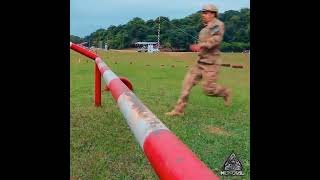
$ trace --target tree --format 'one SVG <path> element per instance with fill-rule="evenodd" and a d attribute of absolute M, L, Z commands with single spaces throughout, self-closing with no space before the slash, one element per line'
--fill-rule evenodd
<path fill-rule="evenodd" d="M 171 50 L 172 46 L 170 42 L 170 40 L 166 39 L 163 44 L 162 46 L 165 48 L 170 48 Z"/>
<path fill-rule="evenodd" d="M 95 32 L 84 38 L 84 40 L 91 43 L 94 41 L 98 42 L 100 41 L 107 42 L 110 48 L 120 49 L 129 47 L 136 42 L 141 41 L 157 41 L 158 28 L 159 18 L 152 19 L 145 21 L 139 17 L 135 17 L 127 23 L 123 25 L 114 26 L 110 26 L 106 29 L 99 29 Z M 197 12 L 183 18 L 171 20 L 167 17 L 160 16 L 161 31 L 160 38 L 160 43 L 165 47 L 169 47 L 184 50 L 189 49 L 189 45 L 196 42 L 199 31 L 204 27 L 201 18 L 201 12 Z M 244 8 L 239 11 L 231 10 L 219 14 L 218 18 L 224 22 L 225 26 L 225 31 L 223 43 L 221 45 L 221 50 L 226 51 L 241 51 L 245 48 L 250 48 L 250 8 Z"/>
<path fill-rule="evenodd" d="M 77 44 L 84 42 L 85 41 L 81 38 L 77 36 L 71 35 L 70 36 L 70 41 Z"/>

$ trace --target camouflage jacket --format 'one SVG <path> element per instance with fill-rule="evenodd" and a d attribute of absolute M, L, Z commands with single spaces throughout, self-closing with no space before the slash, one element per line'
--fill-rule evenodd
<path fill-rule="evenodd" d="M 222 42 L 224 33 L 224 23 L 218 19 L 214 19 L 216 20 L 210 22 L 200 31 L 199 36 L 199 42 L 198 44 L 200 48 L 201 48 L 199 53 L 198 54 L 199 58 L 198 61 L 207 63 L 212 64 L 220 64 L 220 43 Z"/>

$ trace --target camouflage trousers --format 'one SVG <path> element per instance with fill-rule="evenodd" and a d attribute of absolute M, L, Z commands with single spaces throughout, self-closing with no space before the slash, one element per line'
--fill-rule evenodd
<path fill-rule="evenodd" d="M 182 86 L 181 94 L 175 106 L 174 110 L 178 112 L 183 112 L 187 104 L 188 98 L 192 87 L 196 85 L 202 80 L 202 88 L 204 93 L 208 96 L 222 97 L 227 96 L 227 88 L 224 87 L 216 83 L 218 76 L 220 65 L 215 64 L 211 65 L 195 63 L 197 64 L 193 65 L 186 75 L 184 80 Z"/>

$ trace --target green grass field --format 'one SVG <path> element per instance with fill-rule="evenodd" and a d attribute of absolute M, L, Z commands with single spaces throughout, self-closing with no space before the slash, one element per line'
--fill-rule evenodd
<path fill-rule="evenodd" d="M 219 83 L 233 89 L 233 102 L 231 107 L 224 107 L 222 98 L 208 97 L 202 93 L 201 85 L 196 86 L 192 89 L 187 108 L 183 117 L 168 117 L 163 114 L 171 109 L 178 98 L 184 76 L 188 69 L 186 65 L 192 65 L 198 55 L 194 53 L 164 53 L 154 54 L 113 51 L 106 52 L 99 50 L 99 54 L 116 75 L 129 78 L 133 85 L 136 96 L 184 143 L 210 168 L 219 176 L 225 160 L 233 151 L 243 164 L 244 177 L 224 177 L 220 179 L 249 179 L 250 173 L 250 101 L 250 59 L 248 55 L 240 54 L 223 54 L 223 63 L 239 64 L 244 65 L 245 69 L 238 69 L 226 67 L 221 68 Z M 140 147 L 136 141 L 118 107 L 109 92 L 102 92 L 102 108 L 94 108 L 94 62 L 80 54 L 70 50 L 71 80 L 70 98 L 71 152 L 71 176 L 75 179 L 88 180 L 103 179 L 158 179 Z M 102 78 L 102 87 L 106 84 Z M 161 64 L 166 65 L 161 68 Z"/>

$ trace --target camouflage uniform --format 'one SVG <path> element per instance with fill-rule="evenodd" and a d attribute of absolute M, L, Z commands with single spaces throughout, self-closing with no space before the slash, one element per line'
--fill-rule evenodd
<path fill-rule="evenodd" d="M 198 53 L 198 57 L 197 61 L 191 68 L 186 75 L 183 82 L 181 94 L 173 111 L 165 114 L 170 115 L 183 115 L 183 111 L 187 104 L 189 94 L 193 86 L 195 86 L 202 79 L 202 89 L 206 95 L 211 96 L 223 97 L 225 101 L 226 106 L 230 105 L 231 99 L 230 100 L 231 90 L 224 87 L 216 83 L 218 76 L 220 65 L 222 62 L 220 55 L 219 47 L 224 35 L 224 23 L 216 18 L 210 22 L 200 31 L 199 36 L 199 41 L 198 45 L 200 48 L 200 52 Z"/>

